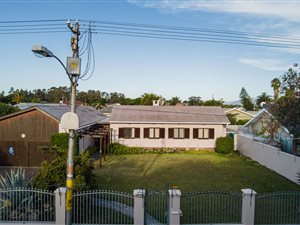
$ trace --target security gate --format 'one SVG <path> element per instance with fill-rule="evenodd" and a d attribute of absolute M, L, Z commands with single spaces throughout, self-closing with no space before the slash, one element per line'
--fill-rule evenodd
<path fill-rule="evenodd" d="M 167 225 L 168 223 L 168 217 L 169 211 L 168 213 L 169 205 L 169 196 L 167 191 L 165 190 L 146 190 L 145 197 L 145 218 L 145 225 Z"/>

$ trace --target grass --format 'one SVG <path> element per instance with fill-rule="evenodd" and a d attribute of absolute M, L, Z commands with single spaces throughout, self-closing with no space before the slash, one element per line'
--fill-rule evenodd
<path fill-rule="evenodd" d="M 207 151 L 195 152 L 167 154 L 143 154 L 110 156 L 103 164 L 103 167 L 95 169 L 96 181 L 96 187 L 103 189 L 110 189 L 132 193 L 133 189 L 144 187 L 148 185 L 152 188 L 166 188 L 168 183 L 177 187 L 184 192 L 191 192 L 215 190 L 240 192 L 242 188 L 251 188 L 259 193 L 263 193 L 281 191 L 300 191 L 300 185 L 295 184 L 283 177 L 250 159 L 235 153 L 225 155 Z"/>

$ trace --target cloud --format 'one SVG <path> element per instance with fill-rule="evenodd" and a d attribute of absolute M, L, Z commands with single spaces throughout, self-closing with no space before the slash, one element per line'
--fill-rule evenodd
<path fill-rule="evenodd" d="M 242 58 L 238 59 L 238 62 L 244 64 L 257 68 L 268 71 L 275 71 L 279 72 L 283 71 L 287 71 L 288 68 L 290 68 L 290 65 L 283 65 L 281 60 L 267 59 L 260 58 L 262 59 L 256 58 Z"/>
<path fill-rule="evenodd" d="M 300 2 L 296 0 L 276 0 L 262 0 L 258 1 L 254 0 L 250 1 L 244 0 L 180 0 L 182 1 L 174 0 L 147 0 L 143 1 L 137 0 L 128 0 L 127 2 L 143 7 L 152 8 L 156 8 L 161 10 L 180 11 L 195 11 L 197 10 L 202 11 L 219 12 L 232 13 L 247 14 L 257 16 L 270 17 L 281 18 L 290 21 L 299 21 L 300 17 L 299 9 L 300 5 Z"/>

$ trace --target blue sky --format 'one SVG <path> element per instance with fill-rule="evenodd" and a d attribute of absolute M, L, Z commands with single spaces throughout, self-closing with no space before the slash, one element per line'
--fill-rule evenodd
<path fill-rule="evenodd" d="M 294 63 L 299 61 L 299 51 L 250 46 L 154 39 L 101 35 L 93 35 L 93 39 L 96 61 L 96 65 L 93 77 L 87 81 L 80 81 L 78 89 L 83 90 L 93 89 L 109 92 L 115 91 L 123 93 L 129 97 L 137 97 L 146 92 L 152 92 L 168 98 L 178 96 L 183 100 L 191 96 L 199 96 L 203 99 L 223 99 L 227 101 L 239 99 L 240 88 L 244 87 L 253 98 L 265 91 L 272 95 L 270 81 L 275 77 L 279 77 Z M 300 15 L 297 11 L 300 7 L 300 2 L 291 0 L 287 1 L 235 1 L 218 0 L 204 1 L 140 1 L 130 0 L 102 1 L 98 0 L 76 1 L 34 1 L 4 1 L 0 1 L 0 21 L 17 20 L 56 19 L 75 18 L 89 20 L 101 20 L 177 26 L 195 27 L 281 35 L 300 36 Z M 69 86 L 68 80 L 62 69 L 55 60 L 47 58 L 37 58 L 31 52 L 32 44 L 42 44 L 46 46 L 64 61 L 65 57 L 71 55 L 70 41 L 71 33 L 48 34 L 0 35 L 0 55 L 1 63 L 0 72 L 1 76 L 0 91 L 8 91 L 11 87 L 27 89 L 46 88 L 54 86 Z"/>

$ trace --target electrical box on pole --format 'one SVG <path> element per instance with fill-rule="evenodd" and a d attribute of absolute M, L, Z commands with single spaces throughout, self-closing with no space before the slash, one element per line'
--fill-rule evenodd
<path fill-rule="evenodd" d="M 79 76 L 81 72 L 81 59 L 77 57 L 67 57 L 67 67 L 66 65 L 67 70 L 70 75 L 74 75 Z"/>

